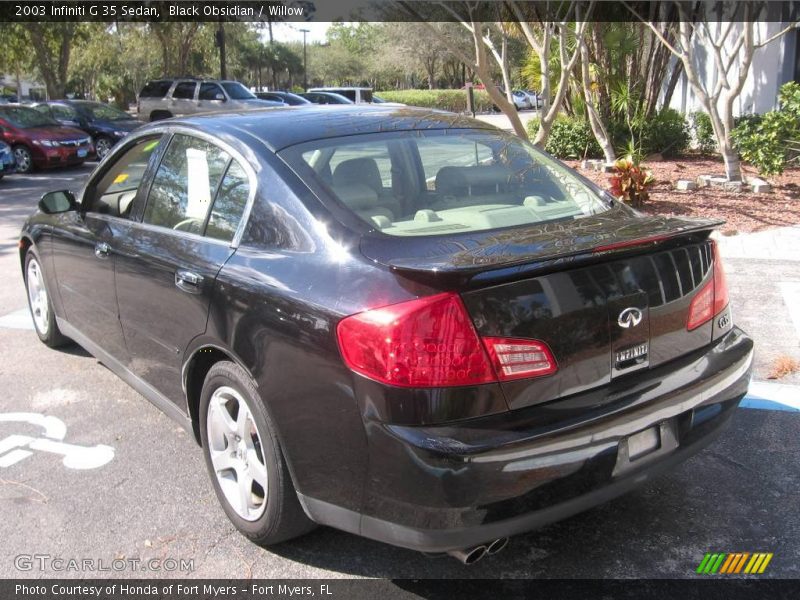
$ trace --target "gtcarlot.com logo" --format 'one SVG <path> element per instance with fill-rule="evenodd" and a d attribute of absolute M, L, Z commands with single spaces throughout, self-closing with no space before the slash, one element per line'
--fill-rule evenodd
<path fill-rule="evenodd" d="M 737 553 L 706 553 L 696 570 L 696 573 L 709 575 L 722 574 L 760 574 L 764 573 L 773 556 L 773 553 L 761 553 L 739 552 Z"/>

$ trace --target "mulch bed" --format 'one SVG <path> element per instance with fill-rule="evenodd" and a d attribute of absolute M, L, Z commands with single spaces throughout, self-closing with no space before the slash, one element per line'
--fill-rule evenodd
<path fill-rule="evenodd" d="M 724 167 L 721 159 L 706 157 L 684 157 L 684 158 L 645 163 L 646 167 L 652 170 L 656 182 L 651 189 L 649 201 L 643 212 L 662 215 L 719 218 L 726 220 L 721 232 L 726 235 L 752 232 L 770 228 L 800 224 L 800 168 L 789 169 L 779 176 L 760 178 L 771 184 L 771 192 L 756 194 L 748 191 L 740 193 L 730 192 L 714 187 L 699 188 L 691 191 L 677 191 L 675 186 L 678 179 L 696 180 L 699 175 L 724 175 Z M 607 189 L 610 175 L 590 170 L 580 170 L 581 173 L 602 187 Z M 744 170 L 745 176 L 758 176 L 757 170 L 745 165 Z M 579 161 L 569 161 L 570 167 L 579 168 Z"/>

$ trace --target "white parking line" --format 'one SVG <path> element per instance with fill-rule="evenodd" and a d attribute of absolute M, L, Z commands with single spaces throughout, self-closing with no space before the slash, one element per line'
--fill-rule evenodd
<path fill-rule="evenodd" d="M 800 334 L 800 282 L 779 282 L 778 284 L 784 298 L 785 303 L 792 321 L 799 336 Z"/>
<path fill-rule="evenodd" d="M 0 317 L 0 327 L 12 329 L 34 330 L 34 325 L 28 308 L 23 308 Z"/>

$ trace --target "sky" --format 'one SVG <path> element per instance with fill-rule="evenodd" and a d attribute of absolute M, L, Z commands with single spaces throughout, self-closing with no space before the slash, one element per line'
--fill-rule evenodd
<path fill-rule="evenodd" d="M 275 41 L 284 42 L 303 41 L 303 35 L 300 29 L 308 29 L 307 39 L 307 43 L 324 42 L 326 38 L 326 33 L 332 23 L 327 22 L 288 22 L 286 23 L 277 23 L 273 25 L 273 34 Z M 266 29 L 262 35 L 265 40 L 269 38 Z"/>

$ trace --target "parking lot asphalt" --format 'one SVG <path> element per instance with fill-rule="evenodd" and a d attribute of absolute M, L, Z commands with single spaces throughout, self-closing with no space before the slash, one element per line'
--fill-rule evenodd
<path fill-rule="evenodd" d="M 305 537 L 267 549 L 257 547 L 238 534 L 220 509 L 207 475 L 200 449 L 186 433 L 77 345 L 54 351 L 38 342 L 25 312 L 26 303 L 17 250 L 18 229 L 45 190 L 78 187 L 92 166 L 63 171 L 8 177 L 0 182 L 0 390 L 0 577 L 141 577 L 160 576 L 291 578 L 379 577 L 384 578 L 691 578 L 706 552 L 774 552 L 774 557 L 762 577 L 800 578 L 800 476 L 800 411 L 757 408 L 739 409 L 730 429 L 711 446 L 673 471 L 632 493 L 555 525 L 513 538 L 505 551 L 467 568 L 450 558 L 432 558 L 322 527 Z M 800 281 L 800 263 L 731 257 L 729 276 L 735 319 L 755 337 L 759 350 L 771 351 L 772 345 L 798 343 L 780 285 Z M 98 565 L 139 558 L 144 562 L 117 573 L 57 571 L 52 560 L 91 559 Z M 3 454 L 2 444 L 12 435 L 41 439 L 45 433 L 63 445 L 32 445 L 26 456 Z M 150 558 L 193 561 L 191 572 L 139 570 Z M 86 454 L 72 453 L 74 444 L 94 448 Z M 782 394 L 792 398 L 796 388 L 787 387 Z M 760 377 L 769 364 L 759 363 Z"/>

